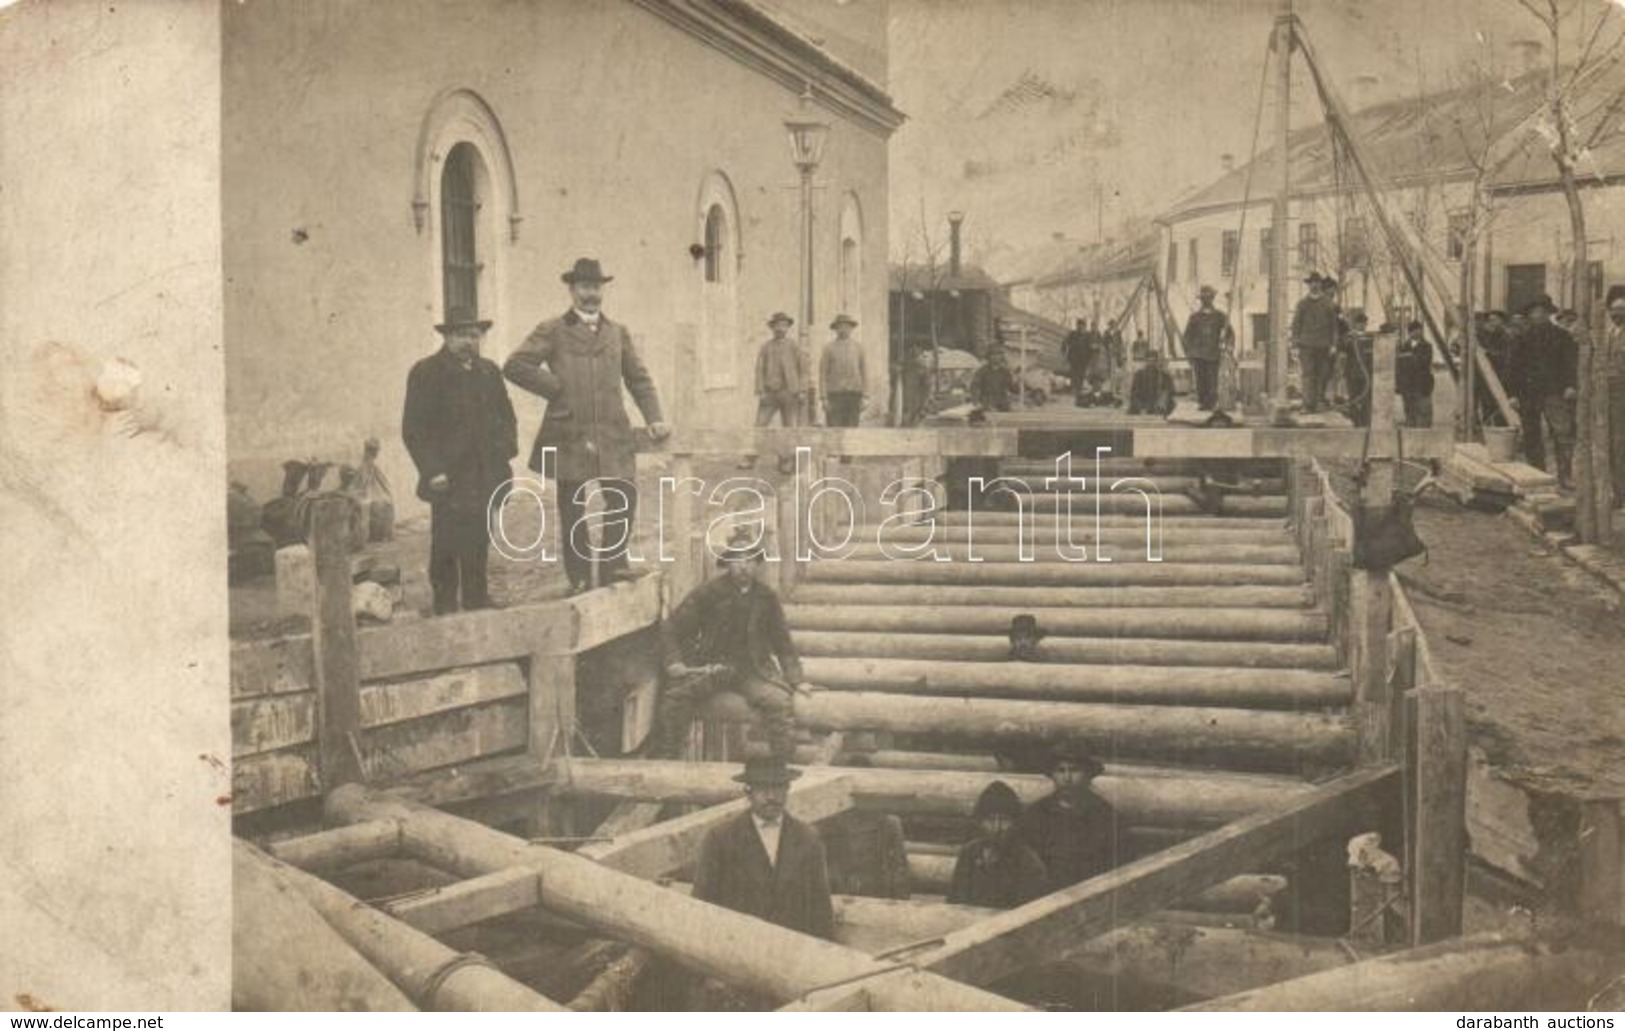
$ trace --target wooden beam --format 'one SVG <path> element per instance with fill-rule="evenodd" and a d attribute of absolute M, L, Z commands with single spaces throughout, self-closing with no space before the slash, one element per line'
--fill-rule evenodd
<path fill-rule="evenodd" d="M 273 842 L 265 846 L 265 851 L 277 860 L 307 872 L 320 873 L 333 871 L 361 862 L 393 857 L 400 852 L 400 829 L 397 821 L 381 820 L 330 829 L 300 837 Z"/>
<path fill-rule="evenodd" d="M 657 823 L 665 806 L 664 802 L 656 801 L 651 802 L 630 800 L 619 803 L 594 831 L 594 837 L 616 838 L 644 829 Z"/>
<path fill-rule="evenodd" d="M 270 1011 L 364 1009 L 370 1011 L 415 1011 L 412 1001 L 354 949 L 312 907 L 309 902 L 251 850 L 232 849 L 232 953 L 230 966 L 232 1007 L 239 1010 Z"/>
<path fill-rule="evenodd" d="M 427 934 L 441 936 L 457 929 L 541 905 L 542 895 L 539 874 L 526 867 L 512 867 L 474 877 L 387 904 L 384 908 L 390 915 Z"/>
<path fill-rule="evenodd" d="M 540 876 L 543 906 L 598 932 L 658 952 L 703 976 L 718 977 L 753 993 L 784 1001 L 825 985 L 869 983 L 875 1004 L 895 1009 L 1004 1010 L 1022 1009 L 1007 999 L 925 973 L 910 984 L 879 984 L 887 965 L 839 945 L 800 934 L 751 917 L 694 900 L 579 856 L 527 843 L 478 824 L 435 811 L 392 800 L 355 784 L 327 796 L 327 815 L 339 822 L 356 822 L 382 818 L 401 818 L 406 847 L 422 861 L 470 877 L 520 867 Z"/>
<path fill-rule="evenodd" d="M 1185 1007 L 1193 1011 L 1455 1011 L 1479 1013 L 1501 1010 L 1521 1013 L 1545 1010 L 1582 1011 L 1593 993 L 1620 975 L 1618 954 L 1489 933 L 1440 942 Z"/>
<path fill-rule="evenodd" d="M 942 946 L 916 959 L 917 965 L 969 983 L 986 984 L 1051 956 L 1067 944 L 1086 940 L 1272 860 L 1285 852 L 1322 836 L 1347 831 L 1361 824 L 1372 805 L 1389 801 L 1399 788 L 1399 768 L 1389 765 L 1351 773 L 1313 789 L 1278 808 L 1249 817 L 1077 885 L 1000 914 L 969 929 L 949 935 Z"/>
<path fill-rule="evenodd" d="M 649 879 L 675 876 L 691 867 L 706 832 L 747 809 L 748 804 L 742 797 L 735 801 L 717 805 L 625 835 L 611 842 L 590 844 L 577 851 L 577 855 L 616 870 Z M 849 809 L 853 803 L 848 783 L 841 776 L 814 778 L 810 776 L 792 786 L 786 808 L 795 817 L 809 823 L 821 822 Z"/>
<path fill-rule="evenodd" d="M 576 726 L 576 660 L 573 654 L 552 654 L 537 652 L 529 657 L 527 676 L 529 693 L 527 752 L 539 763 L 543 765 L 566 758 L 572 751 Z"/>
<path fill-rule="evenodd" d="M 1410 872 L 1412 945 L 1420 945 L 1461 935 L 1465 887 L 1465 864 L 1468 847 L 1466 821 L 1467 735 L 1464 693 L 1456 688 L 1427 688 L 1411 691 L 1406 698 L 1405 801 L 1407 867 Z"/>
<path fill-rule="evenodd" d="M 313 505 L 312 547 L 315 579 L 315 610 L 312 614 L 312 636 L 314 684 L 320 705 L 317 712 L 318 766 L 321 781 L 326 787 L 362 781 L 363 772 L 355 733 L 360 729 L 360 669 L 352 593 L 352 576 L 349 555 L 350 500 L 341 496 L 319 498 Z"/>
<path fill-rule="evenodd" d="M 563 1007 L 506 976 L 482 958 L 456 951 L 369 906 L 324 881 L 275 860 L 240 839 L 234 845 L 240 863 L 265 869 L 268 875 L 297 891 L 336 931 L 422 1009 L 441 1011 L 495 1011 L 546 1012 L 561 1011 Z"/>

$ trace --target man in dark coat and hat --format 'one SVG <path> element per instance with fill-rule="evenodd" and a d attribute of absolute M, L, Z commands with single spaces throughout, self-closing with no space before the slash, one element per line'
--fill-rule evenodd
<path fill-rule="evenodd" d="M 810 383 L 798 343 L 787 334 L 795 320 L 785 312 L 776 312 L 767 320 L 772 336 L 759 347 L 755 367 L 754 379 L 758 405 L 754 424 L 758 427 L 770 426 L 776 414 L 782 427 L 800 426 L 807 390 Z M 784 474 L 794 470 L 794 458 L 782 453 L 778 460 L 779 471 Z M 756 455 L 751 452 L 741 459 L 738 467 L 745 469 L 755 466 Z"/>
<path fill-rule="evenodd" d="M 556 480 L 563 537 L 561 551 L 573 593 L 590 588 L 595 560 L 602 560 L 609 580 L 633 579 L 627 560 L 637 501 L 632 429 L 620 392 L 624 382 L 656 440 L 668 437 L 655 384 L 634 346 L 629 329 L 602 314 L 603 287 L 614 278 L 604 273 L 597 259 L 581 258 L 560 277 L 571 292 L 572 308 L 560 317 L 539 324 L 505 362 L 502 372 L 511 382 L 549 402 L 530 457 L 529 469 Z M 606 506 L 597 520 L 603 531 L 602 545 L 594 547 L 586 508 L 593 494 L 586 487 L 595 480 Z M 544 455 L 548 448 L 556 449 L 556 469 L 547 468 Z"/>
<path fill-rule="evenodd" d="M 790 783 L 801 775 L 776 756 L 750 755 L 735 780 L 743 784 L 750 809 L 713 828 L 703 840 L 695 870 L 692 897 L 819 938 L 833 939 L 834 920 L 824 848 L 816 830 L 785 812 Z"/>
<path fill-rule="evenodd" d="M 1183 339 L 1185 351 L 1194 373 L 1199 411 L 1214 411 L 1218 405 L 1219 365 L 1225 351 L 1234 345 L 1234 333 L 1226 313 L 1214 308 L 1215 288 L 1204 284 L 1198 292 L 1199 308 L 1189 317 Z"/>
<path fill-rule="evenodd" d="M 495 364 L 479 355 L 480 345 L 492 322 L 460 309 L 435 328 L 443 335 L 443 348 L 412 366 L 408 379 L 402 425 L 403 440 L 419 472 L 417 495 L 431 505 L 431 542 L 429 569 L 434 614 L 497 607 L 489 594 L 487 576 L 488 545 L 487 512 L 511 477 L 510 461 L 517 453 L 516 417 L 500 372 Z"/>
<path fill-rule="evenodd" d="M 1518 340 L 1513 353 L 1513 378 L 1523 429 L 1525 454 L 1530 465 L 1544 470 L 1546 452 L 1542 422 L 1549 423 L 1556 452 L 1557 472 L 1560 483 L 1565 488 L 1572 486 L 1572 460 L 1576 434 L 1576 416 L 1579 359 L 1578 345 L 1573 336 L 1552 321 L 1557 309 L 1550 296 L 1541 296 L 1526 307 L 1529 327 Z"/>
<path fill-rule="evenodd" d="M 1113 807 L 1091 790 L 1091 782 L 1105 770 L 1102 764 L 1078 746 L 1063 742 L 1050 753 L 1046 771 L 1056 790 L 1027 809 L 1017 828 L 1017 836 L 1039 856 L 1048 872 L 1051 891 L 1063 888 L 1110 870 L 1117 864 L 1120 853 L 1121 820 Z"/>
<path fill-rule="evenodd" d="M 1014 790 L 1002 781 L 993 781 L 979 797 L 972 812 L 980 833 L 959 850 L 947 898 L 948 903 L 999 908 L 1013 908 L 1046 894 L 1048 890 L 1048 875 L 1042 862 L 1032 849 L 1017 837 L 1015 831 L 1022 814 L 1022 805 Z"/>
<path fill-rule="evenodd" d="M 740 527 L 717 560 L 724 573 L 695 588 L 661 625 L 667 683 L 662 692 L 656 724 L 656 755 L 677 756 L 699 700 L 720 690 L 741 695 L 764 722 L 772 753 L 786 761 L 793 751 L 794 693 L 809 690 L 777 594 L 758 577 L 764 561 L 763 549 L 748 527 Z"/>
<path fill-rule="evenodd" d="M 1292 320 L 1290 335 L 1292 345 L 1298 352 L 1301 371 L 1304 412 L 1319 412 L 1326 404 L 1326 392 L 1331 380 L 1336 351 L 1340 336 L 1335 293 L 1326 286 L 1330 282 L 1335 289 L 1335 282 L 1324 278 L 1317 272 L 1313 272 L 1304 280 L 1309 292 L 1298 302 Z"/>

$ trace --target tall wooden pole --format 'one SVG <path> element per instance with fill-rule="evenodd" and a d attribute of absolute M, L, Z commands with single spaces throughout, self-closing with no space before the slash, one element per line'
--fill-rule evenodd
<path fill-rule="evenodd" d="M 1392 619 L 1393 596 L 1389 568 L 1351 569 L 1350 598 L 1351 670 L 1355 696 L 1355 712 L 1361 764 L 1375 764 L 1394 757 L 1398 751 L 1395 703 L 1388 680 L 1388 642 Z M 1379 333 L 1375 339 L 1369 385 L 1370 460 L 1358 503 L 1370 512 L 1384 509 L 1392 503 L 1397 471 L 1395 457 L 1398 430 L 1395 419 L 1394 377 L 1396 341 L 1393 333 Z"/>
<path fill-rule="evenodd" d="M 1277 64 L 1276 151 L 1277 192 L 1272 206 L 1270 276 L 1270 348 L 1266 358 L 1266 392 L 1278 402 L 1285 397 L 1289 347 L 1288 295 L 1290 196 L 1291 187 L 1289 138 L 1290 128 L 1291 55 L 1294 44 L 1294 25 L 1291 0 L 1281 0 L 1275 24 L 1274 48 Z"/>
<path fill-rule="evenodd" d="M 318 712 L 319 769 L 323 786 L 329 788 L 364 779 L 355 737 L 360 721 L 359 680 L 359 655 L 352 599 L 352 577 L 349 550 L 350 500 L 336 495 L 317 499 L 313 506 L 312 546 L 315 586 L 313 622 L 314 680 L 320 704 Z"/>

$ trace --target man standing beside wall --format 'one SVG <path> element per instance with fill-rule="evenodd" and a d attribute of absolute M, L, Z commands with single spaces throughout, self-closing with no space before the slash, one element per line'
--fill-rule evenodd
<path fill-rule="evenodd" d="M 581 258 L 560 277 L 569 289 L 573 307 L 562 316 L 539 324 L 505 363 L 502 371 L 511 382 L 549 402 L 532 451 L 529 467 L 538 474 L 555 476 L 564 538 L 561 551 L 573 594 L 590 589 L 595 559 L 603 558 L 609 580 L 634 578 L 626 562 L 637 501 L 631 424 L 620 394 L 623 381 L 657 441 L 668 435 L 654 381 L 635 350 L 628 330 L 602 314 L 603 288 L 613 277 L 604 274 L 597 259 Z M 597 549 L 589 537 L 587 482 L 596 480 L 607 504 L 601 520 L 605 542 Z M 556 448 L 557 470 L 546 469 L 544 455 L 546 448 Z"/>
<path fill-rule="evenodd" d="M 858 322 L 848 314 L 838 314 L 830 325 L 837 337 L 825 346 L 820 365 L 822 395 L 825 400 L 827 425 L 833 427 L 855 427 L 859 425 L 867 383 L 866 364 L 862 349 L 851 333 Z"/>

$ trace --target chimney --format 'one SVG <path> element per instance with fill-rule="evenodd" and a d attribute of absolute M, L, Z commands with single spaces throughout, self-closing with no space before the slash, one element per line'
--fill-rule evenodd
<path fill-rule="evenodd" d="M 1233 171 L 1235 166 L 1235 156 L 1229 152 L 1221 155 L 1220 159 L 1221 167 L 1224 173 L 1229 173 Z"/>
<path fill-rule="evenodd" d="M 950 211 L 948 215 L 950 226 L 950 275 L 956 278 L 961 275 L 961 225 L 964 219 L 964 214 L 959 211 Z"/>

